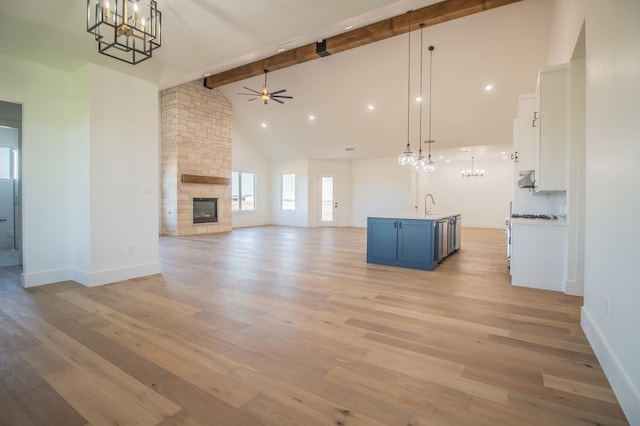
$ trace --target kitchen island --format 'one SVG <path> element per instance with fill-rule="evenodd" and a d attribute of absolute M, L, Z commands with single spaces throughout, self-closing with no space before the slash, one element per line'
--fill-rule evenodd
<path fill-rule="evenodd" d="M 461 214 L 442 214 L 438 213 L 426 214 L 410 213 L 398 215 L 367 217 L 367 263 L 371 263 L 433 271 L 447 256 L 460 248 Z"/>

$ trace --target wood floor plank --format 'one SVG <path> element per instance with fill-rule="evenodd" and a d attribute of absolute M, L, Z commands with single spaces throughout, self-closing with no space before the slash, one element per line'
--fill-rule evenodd
<path fill-rule="evenodd" d="M 246 383 L 252 383 L 260 389 L 261 396 L 265 396 L 287 409 L 299 413 L 307 419 L 314 419 L 322 424 L 343 424 L 367 426 L 384 426 L 382 422 L 368 416 L 364 413 L 357 412 L 345 405 L 328 400 L 299 385 L 287 383 L 268 376 L 254 369 L 243 367 L 231 373 L 233 377 Z M 299 422 L 304 425 L 304 420 Z"/>
<path fill-rule="evenodd" d="M 66 399 L 60 396 L 47 382 L 37 370 L 32 368 L 18 353 L 12 350 L 4 350 L 0 348 L 0 402 L 0 424 L 17 425 L 56 425 L 60 424 L 71 425 L 84 425 L 86 421 L 69 403 Z M 25 350 L 38 350 L 42 346 L 36 346 Z"/>
<path fill-rule="evenodd" d="M 109 290 L 116 292 L 125 297 L 131 297 L 138 300 L 153 303 L 165 309 L 167 309 L 186 315 L 194 314 L 201 311 L 199 308 L 164 297 L 140 289 L 135 287 L 129 287 L 129 288 L 110 286 Z"/>
<path fill-rule="evenodd" d="M 544 386 L 550 388 L 574 394 L 583 396 L 612 404 L 617 404 L 617 400 L 613 392 L 609 387 L 599 386 L 583 383 L 568 379 L 547 374 L 543 374 L 543 382 Z"/>
<path fill-rule="evenodd" d="M 167 399 L 157 394 L 147 387 L 104 359 L 88 348 L 82 345 L 35 315 L 31 315 L 28 322 L 22 322 L 30 333 L 36 336 L 51 353 L 68 363 L 70 367 L 63 370 L 52 371 L 52 367 L 42 362 L 35 363 L 31 366 L 43 368 L 40 372 L 47 382 L 54 388 L 79 412 L 92 421 L 122 421 L 138 420 L 148 422 L 155 418 L 156 422 L 179 411 L 180 407 Z M 105 392 L 109 395 L 107 399 L 117 407 L 125 408 L 133 417 L 112 417 L 117 410 L 102 418 L 99 400 L 105 397 Z M 82 381 L 78 386 L 84 388 L 85 392 L 79 392 L 73 385 L 74 381 Z M 97 406 L 88 410 L 84 405 Z M 101 390 L 89 391 L 89 388 L 98 388 Z M 28 360 L 34 357 L 24 357 Z"/>
<path fill-rule="evenodd" d="M 239 407 L 256 395 L 257 391 L 253 388 L 242 384 L 226 377 L 230 370 L 223 373 L 209 367 L 207 360 L 210 359 L 206 355 L 202 355 L 189 349 L 174 346 L 170 347 L 165 344 L 145 337 L 117 325 L 104 326 L 97 330 L 117 342 L 130 347 L 134 347 L 137 353 L 176 375 L 235 407 Z"/>
<path fill-rule="evenodd" d="M 0 268 L 0 398 L 0 424 L 39 424 L 241 425 L 457 425 L 628 425 L 603 371 L 580 326 L 581 298 L 553 292 L 511 286 L 506 260 L 506 237 L 500 230 L 463 228 L 463 247 L 431 272 L 366 263 L 366 230 L 353 228 L 295 228 L 264 226 L 218 234 L 160 238 L 162 273 L 89 289 L 69 281 L 26 290 L 20 286 L 20 268 Z"/>

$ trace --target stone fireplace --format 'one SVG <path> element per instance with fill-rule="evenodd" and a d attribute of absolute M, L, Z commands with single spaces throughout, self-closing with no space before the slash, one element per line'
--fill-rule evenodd
<path fill-rule="evenodd" d="M 212 90 L 203 87 L 201 80 L 166 89 L 161 92 L 162 218 L 162 235 L 189 235 L 224 232 L 231 231 L 231 191 L 230 187 L 231 165 L 231 128 L 232 108 L 230 103 L 217 88 Z M 216 199 L 215 220 L 195 220 L 196 215 L 200 215 L 196 200 L 211 200 Z"/>

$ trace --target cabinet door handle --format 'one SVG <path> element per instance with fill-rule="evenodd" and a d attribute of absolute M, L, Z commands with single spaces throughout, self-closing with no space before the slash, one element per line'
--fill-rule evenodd
<path fill-rule="evenodd" d="M 402 224 L 399 220 L 398 222 L 398 228 L 401 229 L 401 226 Z"/>
<path fill-rule="evenodd" d="M 394 229 L 398 228 L 397 227 L 397 223 L 399 222 L 395 221 L 394 222 Z"/>
<path fill-rule="evenodd" d="M 535 111 L 533 117 L 532 123 L 532 127 L 536 127 L 536 122 L 538 121 L 539 117 L 538 113 L 539 112 Z"/>
<path fill-rule="evenodd" d="M 515 153 L 511 154 L 511 159 L 516 163 L 520 162 L 519 161 L 518 154 L 517 150 Z"/>

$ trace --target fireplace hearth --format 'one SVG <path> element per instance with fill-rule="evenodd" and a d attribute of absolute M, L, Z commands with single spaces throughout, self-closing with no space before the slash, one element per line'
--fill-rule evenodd
<path fill-rule="evenodd" d="M 196 224 L 218 222 L 218 211 L 217 204 L 218 198 L 193 198 L 193 223 Z"/>

